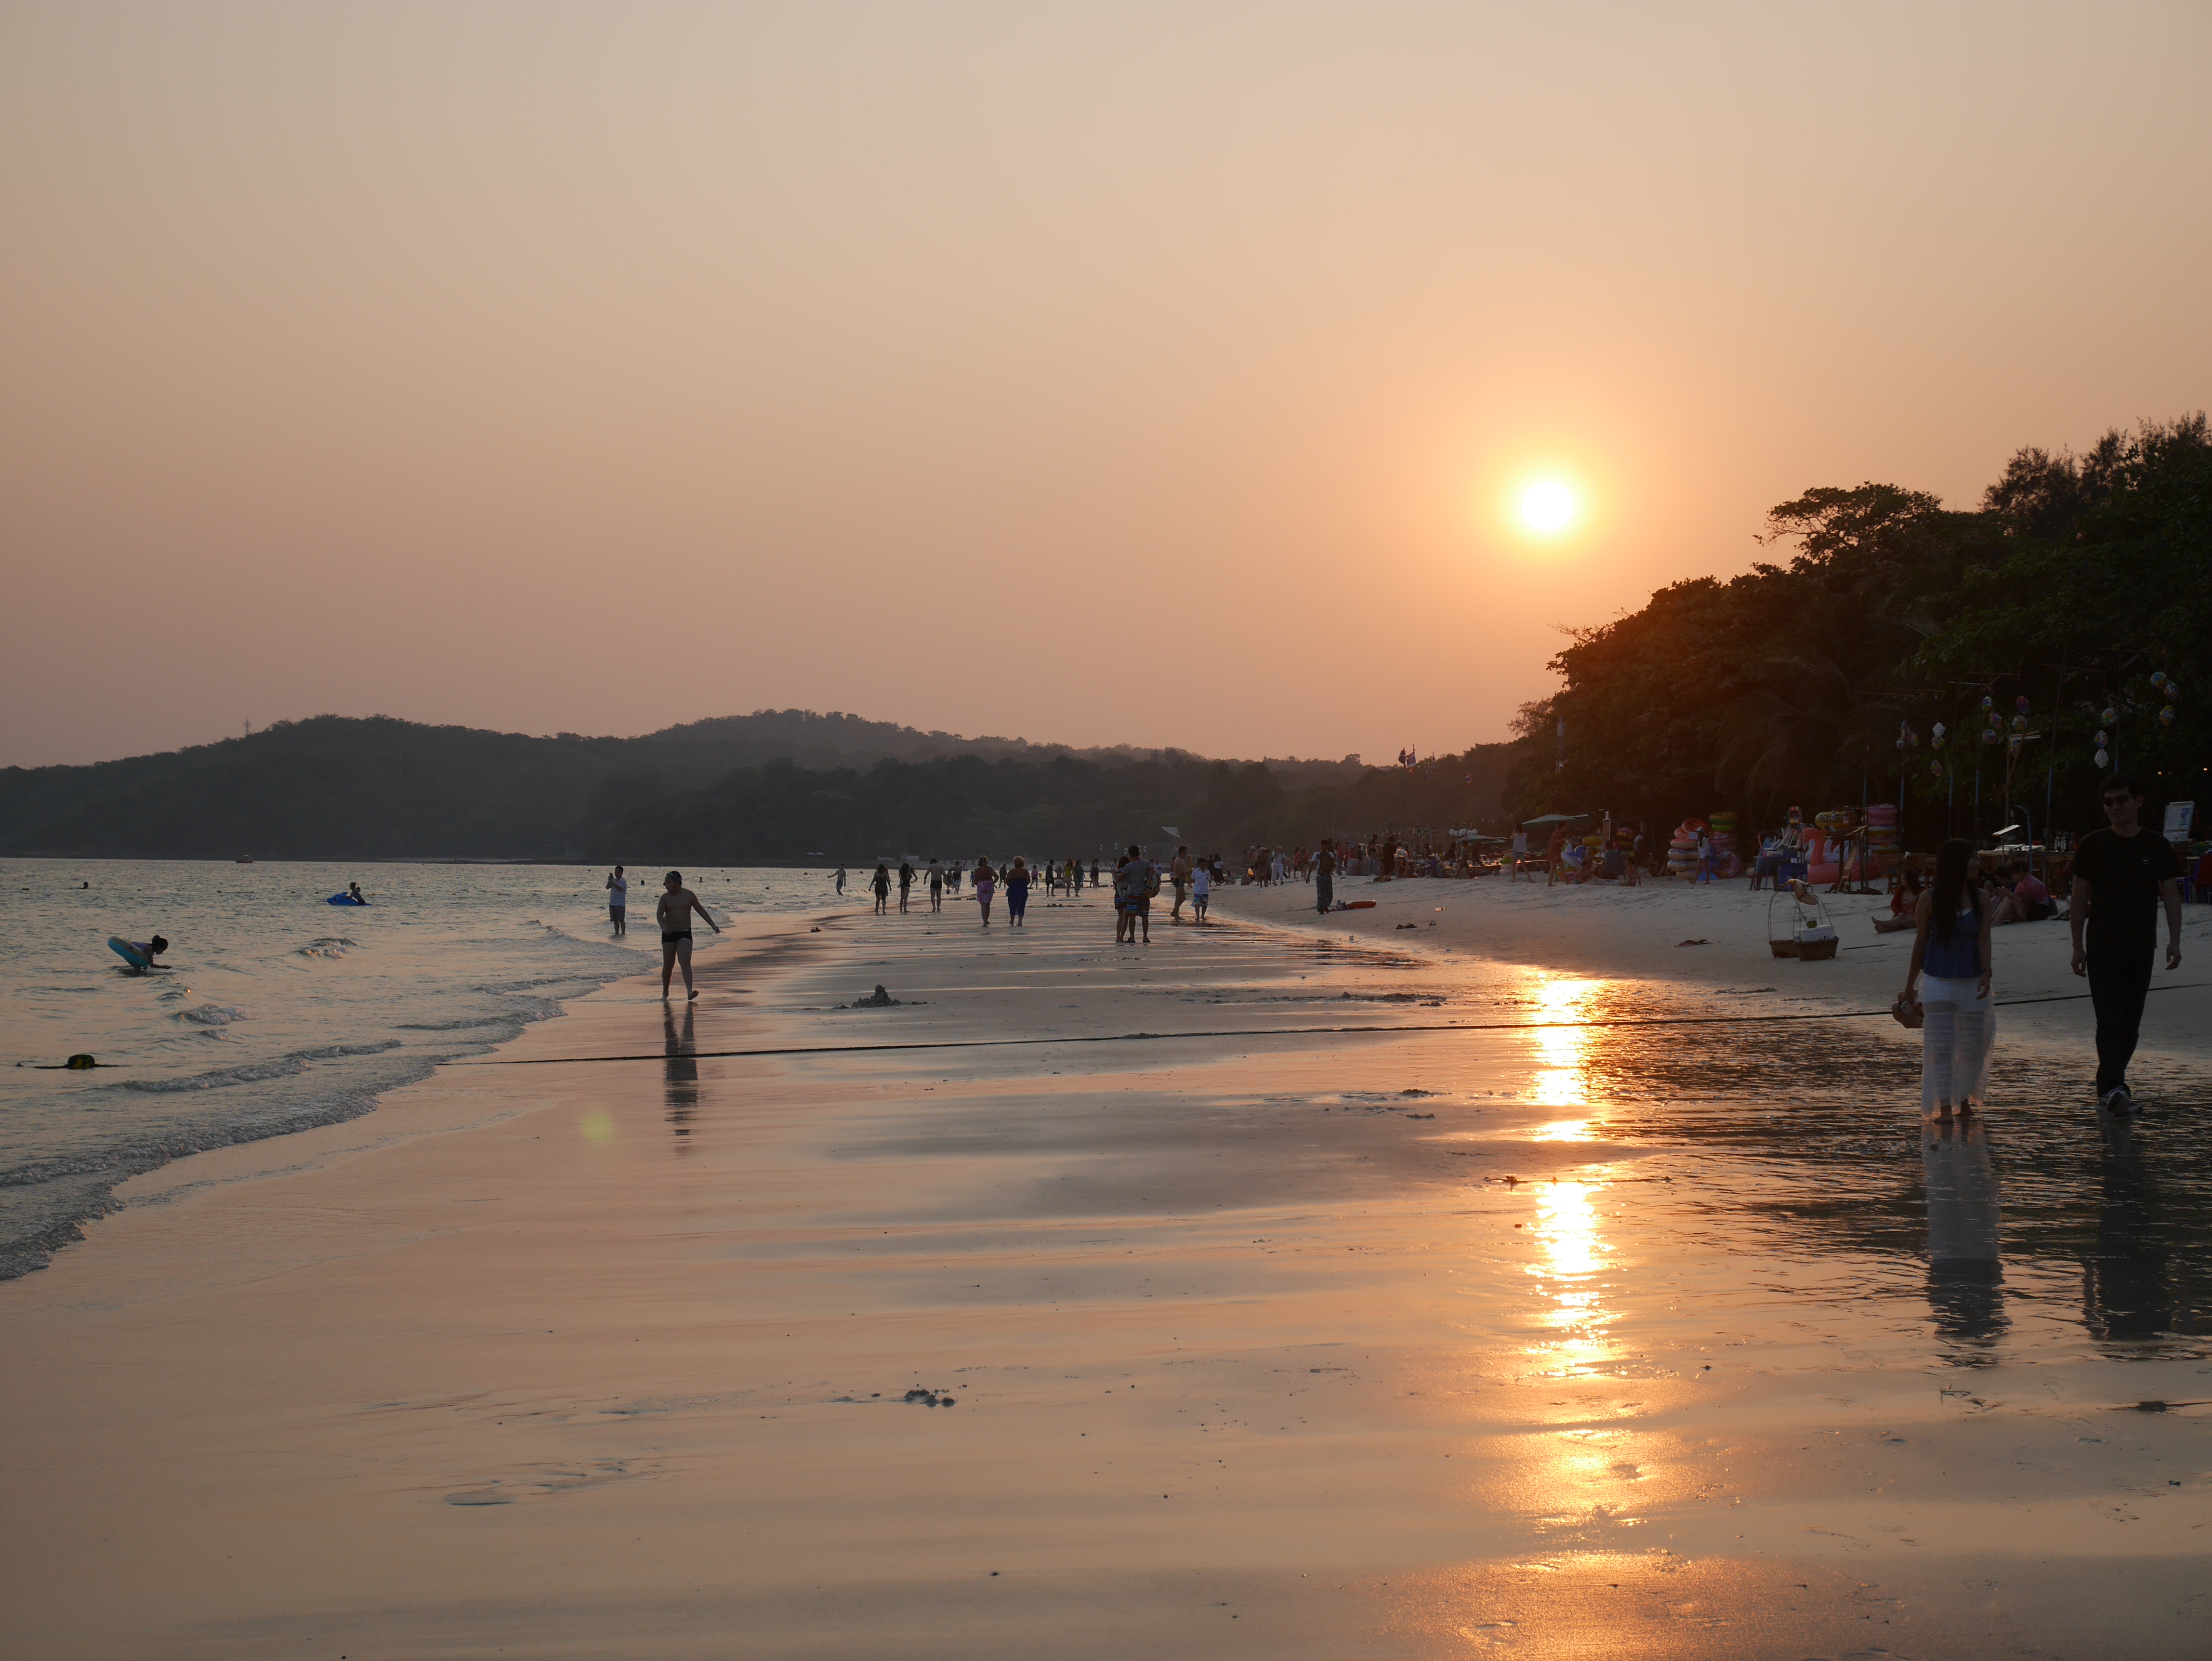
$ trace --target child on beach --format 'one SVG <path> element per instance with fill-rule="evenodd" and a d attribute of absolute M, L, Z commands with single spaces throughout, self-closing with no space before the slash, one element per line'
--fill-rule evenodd
<path fill-rule="evenodd" d="M 680 964 L 689 1001 L 697 999 L 691 967 L 692 933 L 689 922 L 693 913 L 706 920 L 717 934 L 721 931 L 704 906 L 684 885 L 681 872 L 669 871 L 664 879 L 665 891 L 657 905 L 657 917 L 663 934 L 663 1001 L 669 997 L 672 970 Z"/>
<path fill-rule="evenodd" d="M 1910 1007 L 1924 975 L 1923 1112 L 1940 1121 L 1975 1111 L 1985 1098 L 1994 1034 L 1990 912 L 1975 882 L 1980 872 L 1971 842 L 1953 837 L 1939 848 L 1935 883 L 1915 905 L 1916 936 L 1900 1003 Z"/>

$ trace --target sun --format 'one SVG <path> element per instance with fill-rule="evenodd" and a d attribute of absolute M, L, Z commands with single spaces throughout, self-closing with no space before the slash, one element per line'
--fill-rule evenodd
<path fill-rule="evenodd" d="M 1528 526 L 1540 532 L 1549 532 L 1562 529 L 1573 516 L 1576 502 L 1566 487 L 1551 480 L 1533 484 L 1522 496 L 1521 506 L 1522 515 Z"/>

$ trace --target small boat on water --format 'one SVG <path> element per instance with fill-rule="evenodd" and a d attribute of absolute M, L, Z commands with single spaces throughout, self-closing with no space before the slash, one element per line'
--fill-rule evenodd
<path fill-rule="evenodd" d="M 247 865 L 256 862 L 252 856 L 240 856 L 234 860 L 234 864 Z"/>

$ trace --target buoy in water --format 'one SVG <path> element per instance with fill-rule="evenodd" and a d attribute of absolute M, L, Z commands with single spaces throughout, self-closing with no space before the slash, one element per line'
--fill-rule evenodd
<path fill-rule="evenodd" d="M 88 1070 L 94 1068 L 98 1065 L 94 1056 L 88 1053 L 79 1053 L 70 1056 L 65 1063 L 66 1070 Z"/>

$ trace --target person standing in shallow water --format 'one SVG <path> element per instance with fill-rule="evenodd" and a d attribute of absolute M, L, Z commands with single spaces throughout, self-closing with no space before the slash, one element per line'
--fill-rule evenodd
<path fill-rule="evenodd" d="M 899 910 L 902 915 L 908 912 L 910 891 L 914 884 L 916 874 L 909 861 L 902 861 L 898 873 Z"/>
<path fill-rule="evenodd" d="M 627 879 L 624 867 L 618 864 L 606 879 L 609 913 L 614 938 L 621 938 L 626 935 Z"/>
<path fill-rule="evenodd" d="M 933 856 L 928 862 L 927 875 L 930 902 L 930 909 L 933 913 L 941 912 L 945 873 L 939 861 Z"/>
<path fill-rule="evenodd" d="M 880 861 L 871 880 L 871 886 L 875 896 L 874 910 L 876 916 L 886 915 L 888 910 L 888 897 L 890 885 L 890 879 L 887 866 Z"/>
<path fill-rule="evenodd" d="M 669 871 L 664 879 L 665 891 L 658 902 L 657 916 L 663 936 L 663 999 L 669 997 L 672 971 L 680 964 L 689 1001 L 697 998 L 691 970 L 692 934 L 689 921 L 694 913 L 705 919 L 717 934 L 721 931 L 704 906 L 684 884 L 681 872 Z"/>
<path fill-rule="evenodd" d="M 986 856 L 980 856 L 973 874 L 973 892 L 980 908 L 982 927 L 989 928 L 991 909 L 996 889 L 997 874 Z"/>
<path fill-rule="evenodd" d="M 2069 913 L 2073 973 L 2087 978 L 2095 1015 L 2098 1063 L 2094 1086 L 2100 1104 L 2116 1113 L 2136 1110 L 2125 1073 L 2137 1043 L 2142 1013 L 2155 962 L 2158 916 L 2162 905 L 2167 926 L 2166 966 L 2170 973 L 2180 964 L 2179 861 L 2171 843 L 2139 825 L 2143 790 L 2129 778 L 2116 776 L 2106 782 L 2101 798 L 2108 825 L 2083 837 L 2075 854 Z"/>
<path fill-rule="evenodd" d="M 1026 903 L 1031 876 L 1022 856 L 1016 856 L 1004 878 L 1008 922 L 1009 928 L 1024 927 Z"/>
<path fill-rule="evenodd" d="M 1995 1030 L 1990 994 L 1993 976 L 1990 910 L 1979 891 L 1979 867 L 1970 842 L 1954 837 L 1940 846 L 1934 884 L 1916 904 L 1916 936 L 1900 1002 L 1911 1004 L 1924 971 L 1923 1111 L 1941 1122 L 1972 1112 L 1984 1102 Z"/>

